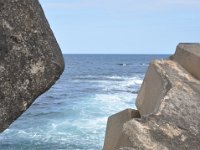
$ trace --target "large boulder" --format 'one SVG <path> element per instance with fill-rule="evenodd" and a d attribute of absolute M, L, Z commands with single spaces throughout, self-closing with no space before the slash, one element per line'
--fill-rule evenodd
<path fill-rule="evenodd" d="M 200 118 L 199 120 L 200 112 L 200 92 L 199 67 L 200 49 L 199 44 L 178 44 L 176 54 L 172 57 L 172 60 L 156 60 L 151 62 L 142 85 L 136 101 L 136 105 L 141 116 L 141 118 L 133 118 L 125 122 L 124 123 L 120 131 L 118 131 L 121 135 L 119 139 L 117 139 L 117 147 L 108 149 L 106 150 L 112 150 L 116 149 L 123 150 L 178 150 L 182 149 L 187 150 L 200 150 Z M 120 125 L 114 124 L 113 122 L 113 129 Z M 117 123 L 121 123 L 119 119 Z"/>
<path fill-rule="evenodd" d="M 0 0 L 0 131 L 3 131 L 5 129 L 15 120 L 31 105 L 36 98 L 50 88 L 55 82 L 59 77 L 63 71 L 64 67 L 64 63 L 62 54 L 54 36 L 46 19 L 43 11 L 38 1 L 39 0 Z"/>
<path fill-rule="evenodd" d="M 155 111 L 153 111 L 148 114 L 142 115 L 141 119 L 134 119 L 124 124 L 123 130 L 126 136 L 128 136 L 133 148 L 137 149 L 146 150 L 158 150 L 162 149 L 169 150 L 173 149 L 174 150 L 186 149 L 199 150 L 200 148 L 200 118 L 199 120 L 200 112 L 200 100 L 199 102 L 200 94 L 200 81 L 194 78 L 193 76 L 177 63 L 169 60 L 164 61 L 155 61 L 149 65 L 157 71 L 158 76 L 162 76 L 165 80 L 161 81 L 166 84 L 164 85 L 170 84 L 168 92 L 163 91 L 161 99 L 155 102 L 161 104 L 158 108 L 155 103 L 155 109 L 151 109 Z M 148 103 L 151 103 L 150 99 L 148 99 L 148 95 L 146 95 L 146 99 L 143 99 L 143 103 L 146 103 L 144 107 L 147 107 Z M 140 93 L 141 94 L 149 94 L 150 92 Z M 142 112 L 146 108 L 142 108 Z M 147 81 L 147 82 L 151 83 L 151 81 Z M 151 90 L 150 88 L 145 90 Z M 139 102 L 141 99 L 137 99 Z M 148 77 L 149 73 L 146 74 Z M 139 110 L 140 113 L 140 107 Z"/>

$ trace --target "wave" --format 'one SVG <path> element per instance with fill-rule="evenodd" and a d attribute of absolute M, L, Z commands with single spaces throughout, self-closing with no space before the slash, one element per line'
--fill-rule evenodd
<path fill-rule="evenodd" d="M 123 80 L 113 81 L 112 80 L 107 82 L 101 83 L 100 82 L 98 86 L 102 88 L 102 90 L 109 93 L 109 92 L 113 93 L 111 92 L 117 93 L 124 92 L 122 93 L 126 92 L 136 94 L 138 91 L 143 81 L 144 80 L 140 77 L 141 78 L 135 77 L 128 77 L 130 78 L 124 77 L 126 78 L 122 77 L 120 77 L 124 79 Z"/>
<path fill-rule="evenodd" d="M 86 76 L 82 77 L 80 76 L 76 76 L 78 77 L 74 77 L 74 79 L 75 80 L 71 81 L 75 83 L 75 87 L 72 87 L 78 89 L 79 93 L 86 93 L 90 92 L 95 93 L 103 92 L 107 94 L 112 93 L 128 93 L 137 94 L 140 87 L 143 81 L 143 76 L 133 76 L 129 77 L 125 76 Z M 77 83 L 81 83 L 77 85 L 77 88 L 76 85 Z M 82 84 L 81 85 L 81 86 L 78 85 Z"/>
<path fill-rule="evenodd" d="M 77 77 L 73 77 L 69 80 L 76 80 L 74 81 L 80 80 L 78 81 L 85 80 L 89 80 L 87 81 L 93 80 L 94 81 L 98 81 L 107 80 L 105 81 L 110 80 L 124 80 L 124 77 L 116 76 L 75 76 Z"/>
<path fill-rule="evenodd" d="M 131 79 L 131 80 L 135 80 L 135 82 L 139 84 L 141 81 L 141 79 L 137 77 L 122 76 L 100 76 L 102 75 L 96 76 L 89 75 L 87 76 L 76 76 L 69 79 L 70 80 L 80 80 L 78 81 L 85 80 L 92 80 L 96 81 L 103 80 L 120 81 Z"/>

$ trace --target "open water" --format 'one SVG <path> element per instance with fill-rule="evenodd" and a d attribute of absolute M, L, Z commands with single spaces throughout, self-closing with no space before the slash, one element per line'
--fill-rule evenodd
<path fill-rule="evenodd" d="M 137 94 L 142 82 L 150 61 L 156 58 L 165 58 L 169 55 L 64 55 L 66 65 L 65 70 L 58 82 L 47 92 L 38 98 L 28 110 L 20 117 L 6 130 L 0 134 L 0 150 L 55 150 L 59 149 L 74 150 L 101 150 L 103 145 L 106 125 L 108 116 L 128 108 L 135 108 L 135 101 Z"/>

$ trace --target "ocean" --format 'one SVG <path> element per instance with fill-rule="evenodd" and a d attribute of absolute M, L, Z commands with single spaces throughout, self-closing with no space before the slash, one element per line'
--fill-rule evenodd
<path fill-rule="evenodd" d="M 136 108 L 135 103 L 138 91 L 141 85 L 150 61 L 154 59 L 166 58 L 170 55 L 64 55 L 65 63 L 65 70 L 61 77 L 51 89 L 39 97 L 26 112 L 22 115 L 6 130 L 0 134 L 0 150 L 59 150 L 63 149 L 68 150 L 101 150 L 103 146 L 107 119 L 111 115 L 128 108 Z"/>

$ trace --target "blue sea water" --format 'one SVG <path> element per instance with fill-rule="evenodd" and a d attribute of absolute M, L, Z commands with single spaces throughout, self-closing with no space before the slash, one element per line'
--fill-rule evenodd
<path fill-rule="evenodd" d="M 0 150 L 47 150 L 45 149 L 52 150 L 62 149 L 71 150 L 101 150 L 103 145 L 106 125 L 108 116 L 128 108 L 135 108 L 135 100 L 139 89 L 150 61 L 157 58 L 165 58 L 169 55 L 64 55 L 66 68 L 64 72 L 56 84 L 47 92 L 40 96 L 26 112 L 20 117 L 6 130 L 0 134 Z"/>

